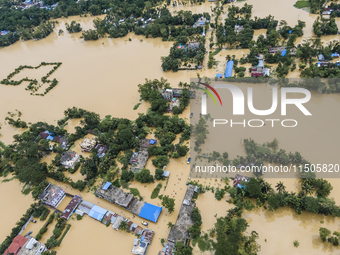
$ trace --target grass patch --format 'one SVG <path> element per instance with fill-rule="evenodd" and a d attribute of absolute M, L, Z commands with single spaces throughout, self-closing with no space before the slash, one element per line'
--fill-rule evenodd
<path fill-rule="evenodd" d="M 303 8 L 310 7 L 310 2 L 308 1 L 297 1 L 294 5 L 294 7 L 299 8 Z"/>
<path fill-rule="evenodd" d="M 157 198 L 161 188 L 162 188 L 162 184 L 160 183 L 159 183 L 152 192 L 151 197 L 151 199 L 153 199 Z"/>

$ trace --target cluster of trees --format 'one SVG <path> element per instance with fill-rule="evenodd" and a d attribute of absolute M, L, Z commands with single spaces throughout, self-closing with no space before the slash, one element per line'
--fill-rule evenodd
<path fill-rule="evenodd" d="M 216 241 L 213 242 L 212 246 L 214 251 L 216 255 L 222 255 L 233 254 L 231 255 L 243 254 L 256 255 L 260 250 L 260 246 L 256 243 L 256 239 L 258 239 L 258 233 L 253 230 L 249 236 L 245 235 L 245 232 L 249 226 L 246 220 L 240 217 L 242 213 L 242 209 L 237 207 L 229 210 L 227 216 L 223 217 L 217 218 L 215 225 L 214 231 L 216 235 Z"/>
<path fill-rule="evenodd" d="M 278 163 L 283 165 L 292 164 L 297 165 L 301 165 L 305 166 L 305 164 L 310 165 L 310 163 L 303 158 L 299 152 L 292 153 L 292 152 L 287 153 L 285 150 L 281 149 L 277 151 L 270 147 L 274 143 L 261 144 L 263 145 L 257 144 L 253 139 L 244 139 L 244 144 L 247 155 L 246 157 L 241 156 L 233 160 L 233 165 L 252 163 L 256 166 L 262 165 L 264 161 L 271 163 Z M 301 173 L 301 177 L 315 177 L 315 173 L 313 173 L 304 168 L 303 168 Z M 277 148 L 277 146 L 274 147 Z"/>
<path fill-rule="evenodd" d="M 43 96 L 45 95 L 59 83 L 56 79 L 50 80 L 48 80 L 48 77 L 55 71 L 59 68 L 62 63 L 61 62 L 57 62 L 51 63 L 42 62 L 37 66 L 36 67 L 25 65 L 23 66 L 21 65 L 17 68 L 4 79 L 0 82 L 1 84 L 8 85 L 19 85 L 24 81 L 28 81 L 30 82 L 28 86 L 24 89 L 31 91 L 30 95 L 39 95 Z M 18 81 L 12 80 L 10 79 L 21 71 L 21 70 L 26 69 L 37 69 L 41 67 L 42 66 L 46 66 L 48 65 L 54 65 L 54 66 L 46 75 L 41 78 L 42 83 L 50 83 L 50 84 L 45 90 L 43 94 L 34 94 L 40 87 L 42 85 L 38 86 L 37 87 L 38 81 L 35 79 L 28 79 L 27 77 L 20 80 Z"/>
<path fill-rule="evenodd" d="M 67 23 L 65 24 L 66 28 L 69 33 L 76 33 L 82 31 L 82 29 L 80 23 L 75 22 L 77 21 L 72 20 L 70 24 L 70 25 Z"/>
<path fill-rule="evenodd" d="M 58 217 L 57 222 L 53 231 L 53 235 L 49 238 L 45 244 L 46 248 L 49 249 L 53 248 L 60 245 L 61 241 L 57 239 L 61 236 L 61 235 L 66 226 L 66 222 L 63 218 L 59 218 Z"/>
<path fill-rule="evenodd" d="M 202 218 L 200 213 L 198 207 L 195 207 L 192 211 L 190 216 L 193 222 L 193 225 L 189 228 L 189 232 L 192 239 L 194 239 L 200 236 L 201 234 L 201 232 Z"/>
<path fill-rule="evenodd" d="M 82 32 L 82 34 L 81 39 L 82 37 L 85 41 L 90 40 L 95 40 L 99 39 L 99 35 L 97 31 L 98 30 L 90 29 L 88 30 L 86 30 Z"/>
<path fill-rule="evenodd" d="M 332 187 L 329 182 L 323 179 L 317 179 L 309 178 L 301 179 L 301 189 L 299 193 L 291 192 L 287 192 L 283 183 L 279 182 L 275 187 L 278 192 L 275 192 L 271 185 L 261 178 L 251 178 L 246 184 L 244 182 L 245 190 L 238 188 L 231 188 L 227 190 L 231 198 L 230 202 L 234 204 L 239 208 L 244 208 L 247 210 L 252 210 L 255 206 L 251 200 L 246 200 L 249 198 L 255 199 L 256 203 L 256 206 L 260 207 L 265 206 L 269 211 L 274 211 L 282 207 L 288 206 L 294 210 L 297 214 L 301 214 L 303 210 L 312 213 L 321 214 L 326 216 L 331 215 L 335 217 L 340 217 L 340 207 L 335 204 L 334 200 L 328 198 Z"/>
<path fill-rule="evenodd" d="M 164 195 L 160 195 L 159 198 L 162 202 L 161 201 L 162 206 L 163 206 L 169 210 L 167 211 L 171 214 L 174 210 L 175 204 L 175 200 L 174 198 L 170 198 L 168 195 L 162 196 Z"/>
<path fill-rule="evenodd" d="M 333 232 L 333 235 L 331 231 L 326 228 L 324 228 L 320 227 L 319 231 L 319 235 L 321 239 L 323 242 L 327 242 L 333 244 L 334 246 L 338 246 L 339 245 L 340 233 L 340 232 L 336 231 Z"/>
<path fill-rule="evenodd" d="M 39 231 L 37 235 L 36 234 L 35 239 L 39 241 L 44 233 L 47 232 L 48 228 L 47 230 L 48 225 L 52 223 L 54 219 L 55 215 L 53 214 L 51 214 L 48 220 Z"/>
<path fill-rule="evenodd" d="M 322 35 L 326 35 L 337 34 L 338 32 L 338 28 L 334 18 L 326 19 L 322 19 L 324 18 L 317 17 L 317 18 L 313 24 L 313 30 L 315 34 L 319 37 Z"/>
<path fill-rule="evenodd" d="M 163 71 L 171 70 L 175 72 L 181 69 L 196 69 L 202 65 L 206 51 L 205 46 L 205 37 L 199 36 L 192 37 L 182 36 L 177 36 L 174 45 L 170 48 L 170 52 L 168 56 L 162 59 L 162 67 Z M 198 47 L 189 47 L 189 43 L 198 43 L 199 43 Z"/>

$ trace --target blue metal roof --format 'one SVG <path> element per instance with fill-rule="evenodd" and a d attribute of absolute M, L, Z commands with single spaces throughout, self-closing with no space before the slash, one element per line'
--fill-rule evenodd
<path fill-rule="evenodd" d="M 157 206 L 147 203 L 145 203 L 143 207 L 142 207 L 140 212 L 138 216 L 154 222 L 157 222 L 158 219 L 162 209 L 162 207 Z"/>
<path fill-rule="evenodd" d="M 225 78 L 231 77 L 233 68 L 234 61 L 228 61 L 225 72 Z"/>
<path fill-rule="evenodd" d="M 107 210 L 100 207 L 96 205 L 94 205 L 90 211 L 88 215 L 93 218 L 99 221 L 103 221 L 102 220 L 104 216 L 107 212 Z"/>
<path fill-rule="evenodd" d="M 284 49 L 281 53 L 281 55 L 282 57 L 286 55 L 287 51 L 285 50 Z"/>
<path fill-rule="evenodd" d="M 111 183 L 109 182 L 105 182 L 107 183 L 103 186 L 103 190 L 107 190 L 111 185 Z"/>
<path fill-rule="evenodd" d="M 221 73 L 217 73 L 216 76 L 216 78 L 222 78 L 223 76 L 223 74 Z"/>

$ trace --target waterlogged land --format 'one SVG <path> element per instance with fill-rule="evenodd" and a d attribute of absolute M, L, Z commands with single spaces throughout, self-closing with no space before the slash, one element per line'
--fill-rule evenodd
<path fill-rule="evenodd" d="M 59 19 L 53 33 L 46 38 L 39 41 L 18 42 L 11 46 L 0 50 L 0 79 L 4 78 L 17 67 L 25 64 L 35 66 L 42 62 L 63 62 L 62 66 L 50 77 L 58 80 L 59 84 L 44 97 L 34 97 L 24 90 L 25 83 L 19 86 L 8 86 L 0 85 L 0 121 L 2 125 L 0 140 L 7 144 L 11 143 L 13 135 L 25 131 L 21 129 L 16 129 L 3 122 L 8 113 L 17 109 L 23 112 L 22 119 L 28 122 L 45 121 L 52 124 L 63 116 L 63 111 L 69 107 L 75 106 L 99 113 L 102 118 L 106 115 L 135 119 L 139 112 L 145 112 L 149 105 L 143 101 L 136 112 L 132 108 L 139 100 L 137 84 L 144 82 L 145 78 L 152 79 L 165 77 L 175 88 L 179 81 L 189 82 L 190 78 L 195 78 L 198 71 L 201 76 L 213 77 L 217 72 L 224 72 L 226 55 L 236 55 L 236 59 L 248 54 L 249 50 L 224 49 L 214 57 L 220 61 L 215 69 L 197 71 L 163 72 L 161 68 L 161 57 L 168 55 L 172 42 L 163 42 L 160 38 L 150 39 L 129 33 L 126 37 L 117 39 L 102 38 L 96 41 L 86 41 L 80 39 L 81 33 L 69 34 L 65 28 L 65 22 L 78 21 L 84 30 L 93 28 L 92 17 L 71 17 Z M 323 217 L 304 213 L 298 217 L 291 209 L 281 209 L 271 214 L 258 209 L 244 215 L 250 225 L 247 232 L 254 230 L 261 236 L 258 241 L 262 248 L 260 254 L 335 254 L 339 249 L 323 245 L 318 238 L 318 228 L 323 226 L 333 230 L 339 230 L 339 220 L 331 217 Z M 308 106 L 311 112 L 319 112 L 321 119 L 319 123 L 301 122 L 301 133 L 308 129 L 310 133 L 300 137 L 292 130 L 287 133 L 277 132 L 275 136 L 271 135 L 267 127 L 257 131 L 247 130 L 247 136 L 261 143 L 277 138 L 282 148 L 288 151 L 299 151 L 307 159 L 322 163 L 337 162 L 339 147 L 336 139 L 339 120 L 332 109 L 338 109 L 340 99 L 338 95 L 319 95 L 314 93 Z M 86 216 L 82 221 L 70 220 L 72 226 L 60 247 L 55 250 L 60 254 L 110 252 L 125 255 L 130 254 L 134 236 L 120 231 L 118 232 Z M 149 227 L 156 233 L 148 254 L 156 254 L 162 247 L 159 239 L 167 237 L 169 230 L 167 222 L 175 222 L 186 188 L 185 183 L 189 174 L 189 168 L 186 164 L 186 158 L 172 159 L 167 170 L 172 171 L 166 191 L 162 188 L 160 194 L 168 195 L 176 199 L 175 211 L 169 215 L 166 210 L 161 213 L 158 223 L 150 223 Z M 303 38 L 298 38 L 298 42 L 313 35 L 312 24 L 317 16 L 293 7 L 295 0 L 284 1 L 250 0 L 246 2 L 253 5 L 253 16 L 264 17 L 270 14 L 278 20 L 284 19 L 292 26 L 296 25 L 298 19 L 306 22 Z M 8 208 L 1 213 L 2 219 L 0 233 L 0 240 L 4 239 L 32 201 L 31 195 L 25 196 L 20 193 L 22 187 L 17 180 L 0 184 L 0 199 L 2 208 Z M 223 200 L 217 201 L 211 191 L 199 196 L 197 206 L 201 211 L 203 222 L 202 231 L 207 232 L 216 221 L 214 215 L 225 216 L 227 210 L 234 207 Z M 53 180 L 48 180 L 61 186 L 68 192 L 81 195 L 84 199 L 123 215 L 140 225 L 141 219 L 118 207 L 95 197 L 92 193 L 80 192 Z M 218 148 L 220 152 L 228 151 L 230 158 L 246 153 L 239 139 L 247 138 L 243 130 L 239 129 L 228 135 L 228 142 Z M 160 199 L 151 200 L 150 195 L 155 185 L 141 184 L 134 181 L 130 186 L 139 190 L 145 201 L 160 205 Z M 196 12 L 211 12 L 210 7 L 215 5 L 207 2 L 200 6 L 184 6 L 170 7 L 170 11 L 189 10 Z M 328 179 L 334 187 L 329 197 L 334 197 L 336 203 L 340 204 L 338 179 Z M 289 191 L 299 191 L 298 179 L 285 179 L 284 183 Z M 33 78 L 47 72 L 41 69 L 34 73 L 27 72 L 17 75 L 17 79 L 28 76 Z M 200 183 L 217 187 L 219 182 L 208 178 L 207 180 L 201 179 Z M 75 126 L 79 125 L 78 120 L 71 120 L 66 128 L 72 132 Z M 75 180 L 85 178 L 78 172 L 65 175 Z M 328 41 L 340 38 L 336 36 L 324 36 L 321 40 Z M 300 241 L 300 247 L 294 248 L 293 243 L 296 239 Z M 280 179 L 267 179 L 274 186 Z M 299 72 L 291 72 L 288 77 L 297 77 Z M 54 225 L 44 234 L 49 238 Z M 184 112 L 183 117 L 189 118 L 190 109 Z M 255 38 L 266 31 L 258 30 L 255 34 Z M 51 163 L 53 154 L 43 160 Z M 269 88 L 261 88 L 258 93 L 262 93 Z M 194 253 L 201 254 L 196 245 Z M 58 37 L 58 29 L 65 31 Z M 146 167 L 152 169 L 151 160 Z M 266 106 L 264 100 L 259 106 Z M 340 18 L 335 20 L 340 26 Z M 264 94 L 269 97 L 269 90 Z M 236 6 L 243 6 L 242 2 Z M 312 125 L 316 128 L 308 128 Z"/>

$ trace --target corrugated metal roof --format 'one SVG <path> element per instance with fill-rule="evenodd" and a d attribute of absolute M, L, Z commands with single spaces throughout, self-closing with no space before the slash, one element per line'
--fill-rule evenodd
<path fill-rule="evenodd" d="M 94 205 L 90 211 L 88 215 L 93 218 L 99 221 L 103 221 L 102 220 L 104 216 L 108 211 L 108 210 L 102 208 L 96 205 Z"/>
<path fill-rule="evenodd" d="M 83 200 L 79 206 L 78 209 L 82 211 L 87 214 L 89 214 L 90 211 L 94 205 L 94 204 L 91 203 L 87 201 Z"/>

